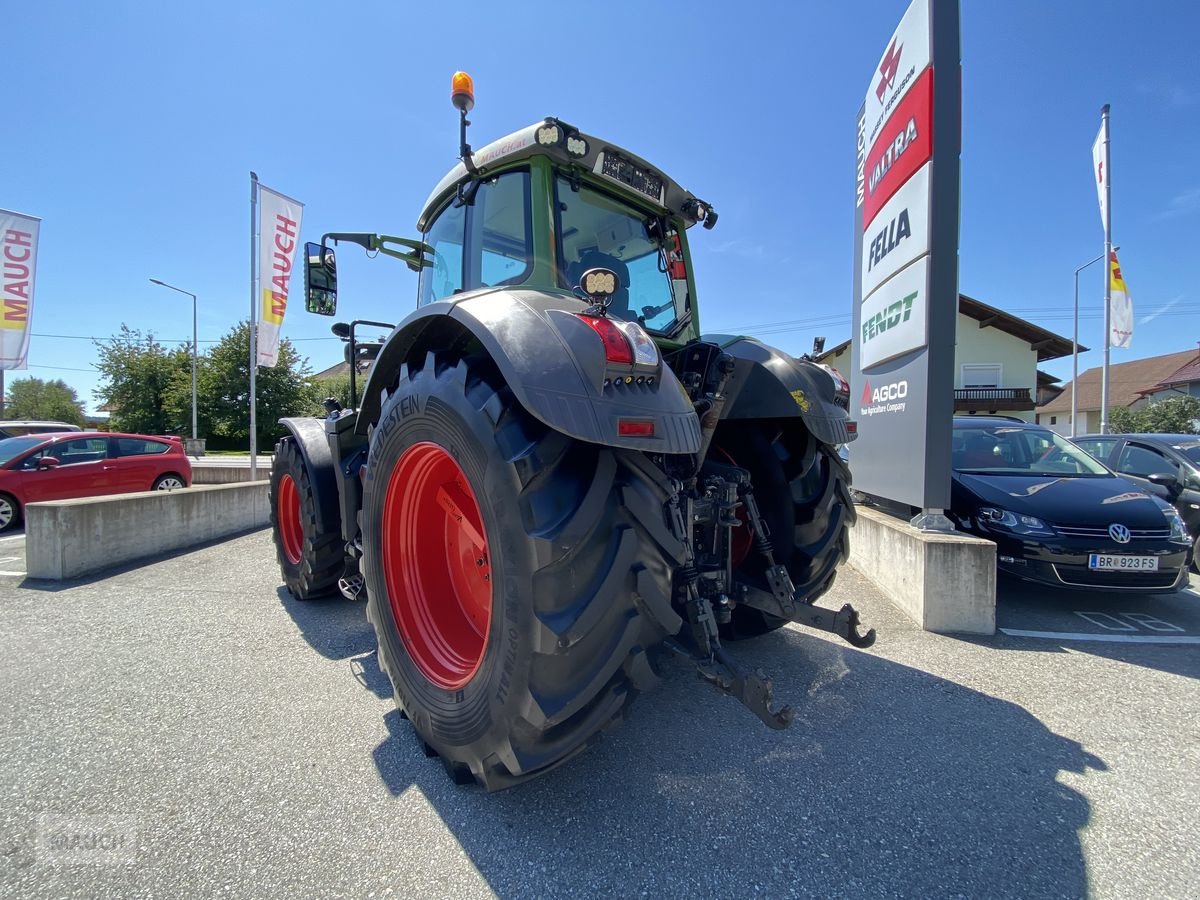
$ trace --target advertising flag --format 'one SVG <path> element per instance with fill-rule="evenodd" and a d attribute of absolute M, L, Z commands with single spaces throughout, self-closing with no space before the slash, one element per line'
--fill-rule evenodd
<path fill-rule="evenodd" d="M 40 219 L 0 209 L 0 308 L 0 370 L 21 370 L 26 369 L 34 293 L 37 248 L 40 224 Z"/>
<path fill-rule="evenodd" d="M 1105 185 L 1108 174 L 1105 170 L 1104 150 L 1105 136 L 1105 125 L 1102 124 L 1101 128 L 1097 135 L 1092 148 L 1093 163 L 1092 174 L 1097 190 L 1102 227 L 1107 227 L 1107 203 Z"/>
<path fill-rule="evenodd" d="M 1129 348 L 1134 328 L 1132 301 L 1122 274 L 1116 251 L 1111 253 L 1109 262 L 1110 274 L 1110 342 L 1112 347 Z"/>
<path fill-rule="evenodd" d="M 273 366 L 277 363 L 280 334 L 287 307 L 291 274 L 300 232 L 303 204 L 260 185 L 259 206 L 259 269 L 260 301 L 256 364 L 260 366 Z"/>

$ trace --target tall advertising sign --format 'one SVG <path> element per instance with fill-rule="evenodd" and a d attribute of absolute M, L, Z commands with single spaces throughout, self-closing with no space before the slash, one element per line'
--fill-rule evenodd
<path fill-rule="evenodd" d="M 260 185 L 259 208 L 259 265 L 260 293 L 259 320 L 256 365 L 273 366 L 277 364 L 280 333 L 287 307 L 291 272 L 296 253 L 303 209 L 303 204 Z"/>
<path fill-rule="evenodd" d="M 857 120 L 857 165 L 853 326 L 851 368 L 851 412 L 858 420 L 859 437 L 849 450 L 856 489 L 923 510 L 923 525 L 933 527 L 949 504 L 955 337 L 958 308 L 958 257 L 961 106 L 959 0 L 913 0 L 885 47 L 871 76 Z"/>
<path fill-rule="evenodd" d="M 0 311 L 0 370 L 26 370 L 30 333 L 30 326 L 33 304 L 40 219 L 0 209 Z"/>

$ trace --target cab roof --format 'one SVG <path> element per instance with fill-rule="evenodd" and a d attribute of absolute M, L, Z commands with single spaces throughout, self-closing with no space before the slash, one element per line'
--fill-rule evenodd
<path fill-rule="evenodd" d="M 503 166 L 538 155 L 546 156 L 563 165 L 587 170 L 602 182 L 607 182 L 665 213 L 683 220 L 687 228 L 701 220 L 710 228 L 717 219 L 709 206 L 642 158 L 620 147 L 584 133 L 557 118 L 547 118 L 514 132 L 472 153 L 472 161 L 480 176 Z M 472 177 L 463 163 L 459 162 L 441 180 L 427 199 L 417 223 L 418 230 L 424 233 L 433 216 L 458 185 Z"/>

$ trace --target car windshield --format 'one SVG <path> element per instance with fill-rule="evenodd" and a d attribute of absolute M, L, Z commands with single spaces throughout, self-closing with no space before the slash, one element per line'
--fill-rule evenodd
<path fill-rule="evenodd" d="M 622 286 L 613 297 L 610 309 L 613 315 L 642 324 L 648 330 L 661 333 L 669 331 L 682 314 L 686 298 L 676 298 L 659 243 L 650 236 L 647 226 L 650 217 L 607 194 L 560 177 L 557 181 L 560 251 L 560 283 L 573 291 L 584 272 L 595 267 L 611 268 L 618 276 Z"/>
<path fill-rule="evenodd" d="M 952 464 L 955 471 L 1004 475 L 1073 477 L 1078 476 L 1111 476 L 1110 471 L 1082 450 L 1048 429 L 1017 426 L 982 424 L 954 426 Z"/>
<path fill-rule="evenodd" d="M 19 455 L 44 442 L 44 437 L 20 436 L 0 440 L 0 465 L 6 464 Z"/>
<path fill-rule="evenodd" d="M 1194 464 L 1200 466 L 1200 443 L 1187 446 L 1178 446 L 1176 449 Z"/>

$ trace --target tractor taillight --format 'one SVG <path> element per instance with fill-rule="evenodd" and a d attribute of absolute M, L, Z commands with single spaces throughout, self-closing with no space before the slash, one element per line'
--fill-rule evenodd
<path fill-rule="evenodd" d="M 618 435 L 624 437 L 654 437 L 655 433 L 654 421 L 649 420 L 618 419 Z"/>
<path fill-rule="evenodd" d="M 632 345 L 619 325 L 611 319 L 604 317 L 579 314 L 579 318 L 594 330 L 603 342 L 606 360 L 611 363 L 632 365 L 634 361 L 634 353 Z"/>

